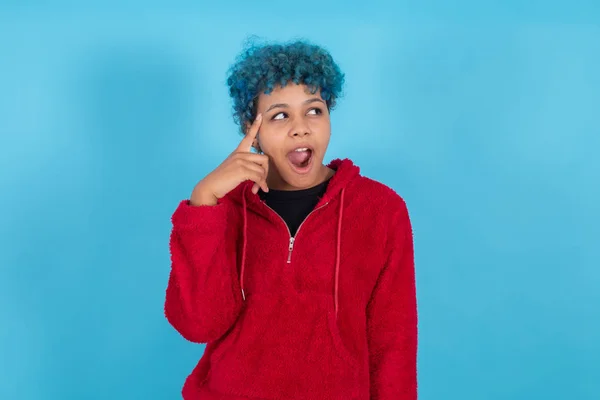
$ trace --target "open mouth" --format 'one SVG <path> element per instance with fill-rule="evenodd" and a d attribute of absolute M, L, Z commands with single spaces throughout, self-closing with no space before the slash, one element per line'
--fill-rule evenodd
<path fill-rule="evenodd" d="M 307 171 L 312 163 L 313 154 L 313 150 L 308 147 L 301 147 L 295 149 L 289 153 L 288 153 L 287 157 L 291 164 L 298 172 L 302 173 Z"/>

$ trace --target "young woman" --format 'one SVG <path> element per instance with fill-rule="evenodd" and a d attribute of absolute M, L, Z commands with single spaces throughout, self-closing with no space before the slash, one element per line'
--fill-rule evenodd
<path fill-rule="evenodd" d="M 186 340 L 207 344 L 205 353 L 186 381 L 182 392 L 184 399 L 219 400 L 285 399 L 386 400 L 417 399 L 417 316 L 412 229 L 405 201 L 389 187 L 361 175 L 358 167 L 347 159 L 323 163 L 331 134 L 330 114 L 342 89 L 344 76 L 327 51 L 304 40 L 289 43 L 252 46 L 241 53 L 231 69 L 227 85 L 234 104 L 234 117 L 245 134 L 238 147 L 222 163 L 195 186 L 189 200 L 183 200 L 173 214 L 170 246 L 172 263 L 165 304 L 166 318 Z"/>

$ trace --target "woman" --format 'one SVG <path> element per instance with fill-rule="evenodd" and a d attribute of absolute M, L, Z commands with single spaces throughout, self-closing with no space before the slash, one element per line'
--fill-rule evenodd
<path fill-rule="evenodd" d="M 412 229 L 405 201 L 389 187 L 361 175 L 358 167 L 347 159 L 323 163 L 331 134 L 330 115 L 342 90 L 344 75 L 325 49 L 302 40 L 289 43 L 252 46 L 243 51 L 229 71 L 228 85 L 234 106 L 234 116 L 245 136 L 223 163 L 196 184 L 189 199 L 183 200 L 174 212 L 170 248 L 173 261 L 165 301 L 166 318 L 181 335 L 192 342 L 207 343 L 205 353 L 186 381 L 182 392 L 184 399 L 228 400 L 269 399 L 417 399 L 417 318 Z"/>

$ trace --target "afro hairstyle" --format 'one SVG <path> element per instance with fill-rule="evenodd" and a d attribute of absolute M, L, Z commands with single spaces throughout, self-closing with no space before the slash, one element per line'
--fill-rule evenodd
<path fill-rule="evenodd" d="M 289 82 L 306 85 L 312 94 L 316 93 L 320 88 L 320 94 L 330 111 L 334 109 L 337 99 L 341 96 L 344 82 L 344 74 L 326 49 L 303 39 L 280 43 L 257 43 L 256 38 L 252 36 L 246 43 L 241 53 L 236 57 L 235 62 L 228 70 L 227 83 L 229 93 L 233 103 L 233 118 L 235 123 L 239 125 L 241 134 L 245 135 L 245 126 L 255 120 L 257 109 L 257 99 L 261 92 L 269 94 L 278 86 L 285 87 Z"/>

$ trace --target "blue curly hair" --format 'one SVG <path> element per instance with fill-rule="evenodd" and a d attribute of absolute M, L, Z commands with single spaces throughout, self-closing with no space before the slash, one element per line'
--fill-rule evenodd
<path fill-rule="evenodd" d="M 335 107 L 336 101 L 342 94 L 342 89 L 344 82 L 344 75 L 327 50 L 306 40 L 296 40 L 285 43 L 263 44 L 254 44 L 254 38 L 251 38 L 228 71 L 227 85 L 233 102 L 233 117 L 236 124 L 240 125 L 240 133 L 245 134 L 245 125 L 254 121 L 256 115 L 258 95 L 262 92 L 266 94 L 271 93 L 276 86 L 285 86 L 290 82 L 306 85 L 312 94 L 316 93 L 318 89 L 330 112 Z"/>

